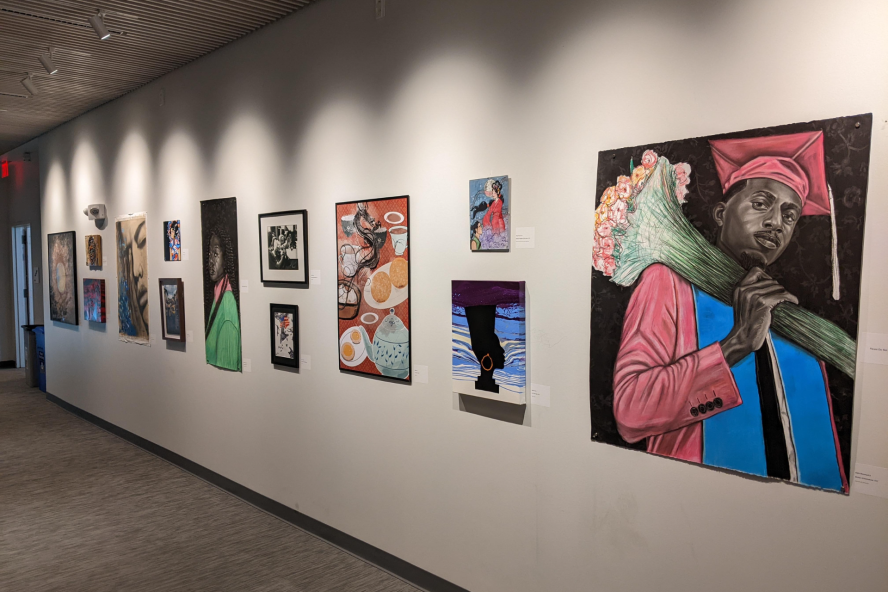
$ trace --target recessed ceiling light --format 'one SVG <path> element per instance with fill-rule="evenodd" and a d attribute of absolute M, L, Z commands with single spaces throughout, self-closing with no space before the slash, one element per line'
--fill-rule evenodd
<path fill-rule="evenodd" d="M 97 14 L 91 16 L 87 19 L 100 39 L 103 40 L 110 38 L 111 34 L 103 22 L 102 13 L 97 11 Z"/>

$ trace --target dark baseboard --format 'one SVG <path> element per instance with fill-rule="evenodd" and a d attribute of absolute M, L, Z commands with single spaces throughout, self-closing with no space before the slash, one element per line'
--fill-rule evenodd
<path fill-rule="evenodd" d="M 15 368 L 17 367 L 16 362 L 15 360 L 11 360 L 7 361 L 0 361 L 0 369 L 8 369 Z"/>
<path fill-rule="evenodd" d="M 378 567 L 413 585 L 429 592 L 468 592 L 467 590 L 389 553 L 271 499 L 163 447 L 85 411 L 47 392 L 47 400 L 113 434 L 240 498 L 245 501 Z"/>

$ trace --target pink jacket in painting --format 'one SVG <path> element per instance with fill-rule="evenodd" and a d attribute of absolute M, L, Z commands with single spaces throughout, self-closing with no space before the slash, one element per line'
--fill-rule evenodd
<path fill-rule="evenodd" d="M 702 462 L 703 439 L 702 420 L 740 405 L 742 400 L 718 342 L 698 350 L 694 297 L 691 284 L 664 265 L 654 264 L 645 270 L 631 298 L 624 320 L 621 343 L 615 367 L 613 410 L 621 436 L 630 443 L 646 439 L 649 452 L 696 462 Z M 721 406 L 702 414 L 692 413 L 691 408 L 720 399 Z"/>

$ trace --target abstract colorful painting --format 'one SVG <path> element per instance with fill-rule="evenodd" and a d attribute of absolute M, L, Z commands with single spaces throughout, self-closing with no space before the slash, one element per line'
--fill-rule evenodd
<path fill-rule="evenodd" d="M 454 281 L 452 283 L 452 390 L 457 393 L 493 399 L 514 404 L 526 404 L 526 365 L 525 282 L 481 281 Z"/>
<path fill-rule="evenodd" d="M 165 261 L 182 261 L 181 245 L 180 224 L 180 220 L 172 220 L 163 222 L 164 230 L 164 257 Z"/>
<path fill-rule="evenodd" d="M 237 206 L 236 197 L 201 201 L 201 220 L 204 275 L 203 279 L 205 323 L 205 350 L 207 363 L 219 368 L 240 372 L 242 368 L 239 270 L 237 220 Z"/>
<path fill-rule="evenodd" d="M 303 210 L 263 214 L 259 216 L 260 258 L 260 273 L 263 282 L 287 283 L 308 285 L 308 269 L 307 212 Z"/>
<path fill-rule="evenodd" d="M 77 277 L 75 261 L 75 247 L 76 235 L 75 231 L 47 234 L 48 266 L 50 306 L 50 316 L 51 320 L 74 325 L 79 323 L 77 307 Z"/>
<path fill-rule="evenodd" d="M 500 176 L 472 180 L 469 182 L 470 240 L 470 250 L 475 251 L 508 251 L 510 247 L 510 184 L 508 176 Z"/>
<path fill-rule="evenodd" d="M 88 321 L 100 323 L 106 323 L 105 279 L 95 279 L 89 278 L 83 280 L 83 287 L 84 297 L 83 301 L 84 313 L 84 319 Z"/>
<path fill-rule="evenodd" d="M 161 335 L 164 340 L 186 342 L 184 295 L 184 284 L 180 278 L 160 278 L 159 285 L 162 308 L 161 323 Z"/>
<path fill-rule="evenodd" d="M 101 235 L 88 235 L 85 237 L 86 255 L 86 265 L 89 267 L 102 267 L 102 239 Z"/>
<path fill-rule="evenodd" d="M 336 204 L 338 321 L 339 368 L 343 371 L 374 375 L 409 382 L 411 370 L 410 331 L 410 264 L 408 238 L 409 220 L 409 197 L 403 196 Z"/>
<path fill-rule="evenodd" d="M 147 260 L 147 227 L 146 214 L 142 212 L 118 217 L 115 222 L 117 250 L 117 264 L 119 339 L 125 342 L 148 345 L 149 341 L 148 273 Z"/>
<path fill-rule="evenodd" d="M 872 125 L 872 115 L 861 115 L 605 151 L 599 154 L 593 253 L 590 382 L 592 439 L 706 465 L 847 494 L 856 360 L 861 266 Z"/>
<path fill-rule="evenodd" d="M 297 368 L 299 367 L 298 307 L 296 305 L 270 304 L 271 322 L 271 360 L 273 364 L 282 365 Z"/>

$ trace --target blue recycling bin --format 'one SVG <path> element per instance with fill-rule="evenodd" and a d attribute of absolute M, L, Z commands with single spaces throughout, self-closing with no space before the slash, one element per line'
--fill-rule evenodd
<path fill-rule="evenodd" d="M 45 351 L 45 335 L 43 326 L 38 326 L 32 329 L 36 337 L 36 345 L 38 368 L 38 385 L 40 390 L 45 393 L 46 391 L 46 374 Z"/>

